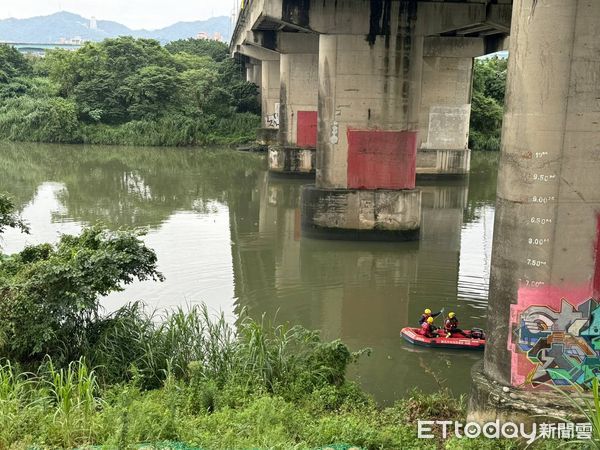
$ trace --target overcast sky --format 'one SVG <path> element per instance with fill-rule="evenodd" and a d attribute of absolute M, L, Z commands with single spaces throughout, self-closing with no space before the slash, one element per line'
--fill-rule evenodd
<path fill-rule="evenodd" d="M 215 16 L 230 15 L 233 9 L 235 0 L 0 0 L 0 19 L 11 17 L 22 18 L 51 14 L 60 11 L 67 11 L 82 15 L 87 18 L 94 16 L 99 20 L 111 20 L 119 22 L 135 29 L 143 28 L 152 29 L 165 27 L 179 21 L 190 21 L 206 19 Z"/>

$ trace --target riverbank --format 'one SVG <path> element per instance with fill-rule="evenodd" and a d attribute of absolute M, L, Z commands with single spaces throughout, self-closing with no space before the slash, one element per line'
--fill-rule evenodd
<path fill-rule="evenodd" d="M 65 371 L 55 371 L 49 379 L 38 383 L 29 381 L 4 367 L 0 372 L 2 384 L 2 403 L 0 407 L 0 443 L 3 448 L 85 448 L 93 445 L 105 448 L 134 448 L 143 443 L 145 448 L 208 449 L 313 449 L 324 448 L 347 449 L 351 448 L 374 449 L 511 449 L 522 448 L 517 441 L 459 438 L 455 436 L 445 440 L 417 438 L 417 420 L 436 420 L 465 421 L 464 400 L 452 398 L 445 390 L 434 394 L 416 392 L 390 408 L 380 409 L 354 384 L 346 383 L 340 386 L 323 386 L 294 399 L 282 393 L 276 394 L 257 390 L 243 383 L 233 383 L 220 387 L 212 380 L 194 376 L 188 382 L 169 376 L 160 389 L 142 390 L 136 380 L 95 390 L 95 375 L 82 364 L 75 364 Z M 529 447 L 533 449 L 552 449 L 564 441 L 542 441 Z M 579 444 L 562 448 L 584 448 Z"/>
<path fill-rule="evenodd" d="M 465 398 L 453 398 L 445 388 L 433 393 L 413 392 L 390 407 L 382 409 L 354 383 L 345 379 L 348 364 L 370 364 L 366 352 L 351 353 L 341 341 L 321 342 L 317 333 L 298 327 L 288 329 L 245 318 L 238 323 L 236 332 L 222 317 L 211 318 L 205 308 L 192 308 L 189 312 L 175 311 L 159 320 L 144 313 L 139 305 L 133 305 L 100 322 L 100 335 L 78 360 L 59 367 L 47 357 L 32 374 L 6 362 L 0 368 L 0 448 L 84 448 L 92 446 L 107 448 L 135 448 L 141 444 L 148 448 L 211 449 L 315 449 L 319 448 L 410 449 L 518 449 L 517 441 L 457 438 L 418 439 L 417 420 L 465 421 Z M 559 441 L 544 441 L 529 448 L 544 449 L 555 448 Z"/>

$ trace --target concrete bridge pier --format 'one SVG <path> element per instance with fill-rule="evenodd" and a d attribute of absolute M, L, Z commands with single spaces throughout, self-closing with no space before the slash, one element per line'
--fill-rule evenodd
<path fill-rule="evenodd" d="M 266 146 L 272 145 L 277 143 L 280 119 L 279 109 L 280 103 L 280 60 L 278 55 L 268 59 L 262 59 L 260 80 L 261 82 L 261 104 L 262 118 L 261 127 L 257 132 L 257 140 L 259 144 Z"/>
<path fill-rule="evenodd" d="M 414 17 L 406 13 L 396 15 L 390 27 L 394 32 L 386 36 L 343 35 L 320 35 L 319 47 L 319 116 L 316 185 L 304 187 L 302 198 L 302 228 L 305 236 L 321 238 L 363 240 L 418 240 L 420 231 L 421 219 L 421 192 L 415 189 L 418 116 L 420 102 L 423 37 L 416 32 Z"/>
<path fill-rule="evenodd" d="M 420 144 L 417 156 L 417 175 L 423 177 L 450 176 L 467 176 L 470 170 L 469 132 L 471 105 L 473 69 L 473 58 L 485 53 L 483 39 L 475 37 L 429 37 L 425 40 L 422 79 L 422 93 L 419 138 Z"/>
<path fill-rule="evenodd" d="M 514 0 L 507 93 L 497 198 L 488 316 L 488 337 L 483 367 L 475 367 L 469 418 L 483 422 L 499 419 L 503 421 L 552 421 L 548 416 L 532 419 L 532 413 L 566 417 L 572 410 L 570 403 L 546 386 L 550 385 L 572 393 L 576 387 L 589 388 L 593 379 L 600 377 L 600 42 L 598 35 L 600 3 L 596 0 Z"/>
<path fill-rule="evenodd" d="M 262 64 L 260 60 L 249 58 L 249 61 L 245 63 L 246 69 L 246 81 L 254 84 L 258 86 L 259 90 L 259 94 L 258 99 L 262 106 L 261 90 L 262 92 Z"/>
<path fill-rule="evenodd" d="M 273 173 L 289 175 L 314 176 L 316 159 L 317 131 L 318 67 L 318 55 L 316 51 L 312 53 L 297 53 L 281 54 L 280 73 L 280 99 L 279 136 L 278 143 L 269 148 L 269 170 Z M 309 39 L 317 42 L 318 38 L 314 35 L 304 35 Z"/>

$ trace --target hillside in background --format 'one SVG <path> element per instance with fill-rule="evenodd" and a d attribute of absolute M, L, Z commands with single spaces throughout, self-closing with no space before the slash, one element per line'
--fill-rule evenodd
<path fill-rule="evenodd" d="M 217 17 L 202 21 L 186 22 L 180 22 L 165 28 L 156 30 L 133 30 L 117 22 L 98 20 L 95 29 L 91 28 L 90 19 L 74 14 L 66 12 L 61 12 L 52 15 L 22 19 L 8 19 L 0 20 L 0 42 L 56 43 L 63 39 L 81 38 L 85 40 L 96 41 L 121 36 L 130 36 L 156 39 L 164 43 L 175 40 L 193 37 L 202 32 L 207 34 L 211 37 L 216 33 L 220 33 L 227 42 L 230 37 L 230 19 L 225 16 Z"/>

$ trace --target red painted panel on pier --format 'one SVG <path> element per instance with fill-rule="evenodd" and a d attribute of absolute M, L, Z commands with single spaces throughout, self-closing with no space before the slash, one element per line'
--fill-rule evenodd
<path fill-rule="evenodd" d="M 416 180 L 416 167 L 417 133 L 412 131 L 397 131 L 361 130 L 349 129 L 347 133 L 348 141 L 348 187 L 355 189 L 414 189 Z"/>
<path fill-rule="evenodd" d="M 298 111 L 297 116 L 297 146 L 303 148 L 316 148 L 317 144 L 317 111 Z"/>

